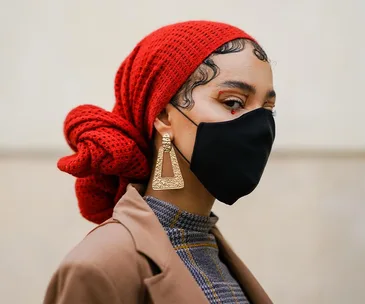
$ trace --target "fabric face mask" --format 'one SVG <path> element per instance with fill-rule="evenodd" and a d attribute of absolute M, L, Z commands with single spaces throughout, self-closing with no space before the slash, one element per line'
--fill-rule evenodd
<path fill-rule="evenodd" d="M 176 107 L 187 119 L 197 126 L 197 133 L 191 161 L 190 168 L 204 186 L 215 198 L 224 203 L 230 205 L 234 204 L 238 199 L 251 193 L 259 183 L 270 154 L 275 137 L 275 124 L 272 111 L 262 108 L 251 111 L 231 121 L 209 123 L 203 122 L 198 125 L 180 110 Z M 181 155 L 186 159 L 177 148 Z"/>

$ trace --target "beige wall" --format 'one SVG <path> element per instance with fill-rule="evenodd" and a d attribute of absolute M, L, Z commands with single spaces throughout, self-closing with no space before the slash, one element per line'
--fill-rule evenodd
<path fill-rule="evenodd" d="M 363 92 L 365 61 L 364 51 L 365 47 L 365 0 L 308 0 L 304 1 L 276 0 L 152 0 L 77 0 L 52 1 L 48 0 L 22 0 L 12 1 L 0 0 L 0 32 L 2 46 L 0 50 L 0 100 L 1 104 L 0 127 L 11 130 L 0 134 L 0 147 L 23 149 L 61 149 L 65 147 L 61 130 L 64 117 L 70 108 L 82 103 L 90 103 L 111 109 L 114 101 L 113 80 L 117 68 L 122 60 L 142 37 L 157 28 L 168 23 L 192 19 L 209 19 L 231 23 L 244 29 L 256 37 L 266 50 L 273 64 L 275 88 L 278 95 L 277 112 L 278 135 L 275 146 L 282 148 L 337 148 L 365 149 L 363 118 L 365 107 Z"/>
<path fill-rule="evenodd" d="M 215 208 L 220 218 L 220 227 L 233 246 L 260 280 L 276 303 L 290 304 L 351 303 L 365 303 L 364 285 L 365 279 L 365 203 L 365 158 L 338 158 L 288 157 L 273 155 L 261 184 L 255 192 L 231 208 L 216 204 Z M 56 158 L 44 158 L 37 159 L 11 158 L 0 158 L 0 198 L 2 217 L 0 224 L 0 303 L 40 303 L 50 276 L 62 258 L 93 226 L 79 216 L 73 190 L 73 178 L 55 169 Z"/>

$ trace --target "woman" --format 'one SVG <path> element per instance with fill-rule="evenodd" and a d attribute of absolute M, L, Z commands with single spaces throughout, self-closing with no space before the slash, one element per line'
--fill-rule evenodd
<path fill-rule="evenodd" d="M 230 205 L 254 190 L 260 180 L 274 141 L 275 127 L 272 113 L 275 103 L 271 68 L 265 53 L 253 38 L 241 30 L 226 24 L 204 21 L 190 21 L 166 26 L 154 32 L 142 40 L 122 64 L 116 75 L 115 84 L 116 103 L 111 113 L 89 104 L 72 110 L 66 119 L 64 131 L 68 143 L 76 154 L 60 159 L 58 166 L 61 170 L 76 176 L 76 192 L 81 213 L 87 219 L 100 225 L 90 233 L 64 260 L 52 278 L 45 297 L 45 303 L 129 303 L 272 303 L 257 281 L 228 245 L 216 227 L 217 217 L 210 211 L 215 199 Z"/>

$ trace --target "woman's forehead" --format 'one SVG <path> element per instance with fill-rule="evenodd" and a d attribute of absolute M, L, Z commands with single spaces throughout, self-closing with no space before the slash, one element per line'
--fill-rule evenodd
<path fill-rule="evenodd" d="M 254 86 L 265 84 L 268 86 L 273 86 L 273 78 L 271 66 L 269 62 L 258 59 L 254 53 L 252 48 L 247 47 L 242 52 L 218 55 L 213 58 L 214 62 L 219 68 L 219 73 L 217 77 L 212 80 L 212 85 L 217 85 L 228 80 L 233 80 L 248 83 Z"/>

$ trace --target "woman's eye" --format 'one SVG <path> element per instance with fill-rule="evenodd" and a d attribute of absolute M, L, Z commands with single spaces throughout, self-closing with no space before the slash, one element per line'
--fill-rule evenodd
<path fill-rule="evenodd" d="M 226 100 L 224 103 L 226 106 L 230 108 L 230 110 L 237 110 L 241 108 L 242 109 L 244 108 L 244 104 L 241 100 L 235 99 L 229 99 L 231 100 Z"/>

